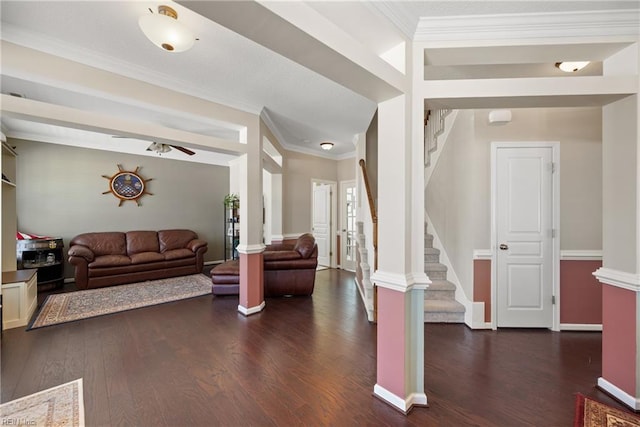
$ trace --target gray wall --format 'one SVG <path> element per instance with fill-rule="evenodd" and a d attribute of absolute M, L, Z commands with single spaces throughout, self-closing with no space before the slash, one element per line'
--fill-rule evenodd
<path fill-rule="evenodd" d="M 53 144 L 12 139 L 10 143 L 18 153 L 18 186 L 17 197 L 18 231 L 62 237 L 67 251 L 70 239 L 77 234 L 94 231 L 154 230 L 176 228 L 191 228 L 210 245 L 205 257 L 205 261 L 223 259 L 223 240 L 224 218 L 223 200 L 229 189 L 229 169 L 224 167 L 152 157 L 78 148 Z M 101 194 L 108 189 L 108 180 L 101 175 L 113 176 L 118 170 L 117 164 L 121 164 L 125 170 L 134 170 L 138 166 L 142 167 L 139 172 L 145 179 L 153 178 L 148 184 L 148 189 L 154 195 L 145 195 L 140 199 L 141 207 L 130 201 L 118 208 L 118 200 L 111 194 Z M 64 270 L 67 277 L 73 277 L 73 269 L 68 263 Z"/>

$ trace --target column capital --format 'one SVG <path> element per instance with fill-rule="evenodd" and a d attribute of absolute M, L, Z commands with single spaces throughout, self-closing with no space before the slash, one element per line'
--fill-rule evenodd
<path fill-rule="evenodd" d="M 426 290 L 431 282 L 425 273 L 415 272 L 404 274 L 376 270 L 376 272 L 371 277 L 371 281 L 377 286 L 400 292 L 409 292 L 413 290 Z"/>
<path fill-rule="evenodd" d="M 237 245 L 236 249 L 239 253 L 246 254 L 256 254 L 264 252 L 264 251 L 266 247 L 264 244 L 254 244 L 244 245 L 238 244 L 240 245 Z"/>

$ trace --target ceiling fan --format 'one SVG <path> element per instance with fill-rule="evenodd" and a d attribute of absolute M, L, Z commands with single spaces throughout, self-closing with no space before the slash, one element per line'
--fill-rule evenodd
<path fill-rule="evenodd" d="M 182 152 L 190 156 L 196 154 L 195 152 L 187 148 L 180 146 L 168 144 L 160 143 L 153 141 L 146 149 L 146 151 L 153 151 L 159 154 L 159 155 L 171 151 L 172 148 Z M 125 136 L 120 136 L 114 135 L 113 138 L 121 138 L 132 139 Z"/>

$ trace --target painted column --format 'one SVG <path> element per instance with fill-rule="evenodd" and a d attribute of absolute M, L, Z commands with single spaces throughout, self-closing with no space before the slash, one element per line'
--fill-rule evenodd
<path fill-rule="evenodd" d="M 634 94 L 603 107 L 603 266 L 593 274 L 602 282 L 603 311 L 602 362 L 602 377 L 598 379 L 598 386 L 634 410 L 640 410 L 640 134 L 639 130 L 640 114 L 638 95 Z M 603 75 L 638 75 L 639 65 L 638 42 L 614 55 L 603 63 Z M 638 90 L 640 93 L 640 78 L 638 78 Z"/>
<path fill-rule="evenodd" d="M 378 288 L 377 333 L 377 382 L 374 388 L 375 395 L 406 414 L 413 406 L 423 406 L 427 404 L 427 398 L 424 392 L 424 290 L 429 282 L 423 270 L 423 259 L 416 262 L 423 252 L 416 240 L 423 241 L 424 229 L 424 210 L 422 197 L 424 182 L 423 165 L 416 171 L 415 156 L 421 145 L 412 144 L 411 97 L 403 95 L 379 104 L 378 115 L 378 148 L 379 158 L 384 160 L 378 170 L 378 218 L 379 224 L 378 255 L 378 268 L 371 278 Z"/>
<path fill-rule="evenodd" d="M 240 225 L 240 242 L 237 248 L 239 255 L 240 273 L 239 300 L 238 311 L 246 316 L 257 313 L 263 310 L 265 306 L 263 285 L 264 281 L 263 266 L 263 252 L 265 247 L 262 241 L 262 177 L 262 138 L 260 134 L 259 117 L 255 116 L 255 121 L 247 129 L 247 153 L 240 157 L 239 165 Z"/>

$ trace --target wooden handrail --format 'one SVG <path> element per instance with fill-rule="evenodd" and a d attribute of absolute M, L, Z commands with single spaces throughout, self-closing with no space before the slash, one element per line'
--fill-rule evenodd
<path fill-rule="evenodd" d="M 359 162 L 363 175 L 364 182 L 368 200 L 372 219 L 373 227 L 373 236 L 374 258 L 374 271 L 377 270 L 378 258 L 378 253 L 377 249 L 378 245 L 378 238 L 377 215 L 371 190 L 367 171 L 366 167 L 366 163 L 364 159 L 360 159 Z"/>

